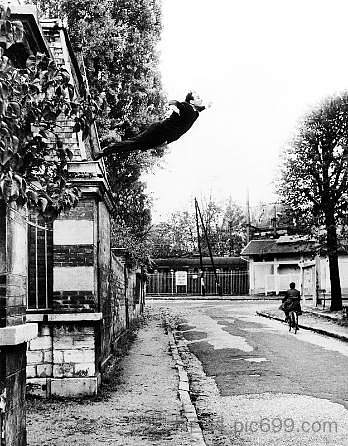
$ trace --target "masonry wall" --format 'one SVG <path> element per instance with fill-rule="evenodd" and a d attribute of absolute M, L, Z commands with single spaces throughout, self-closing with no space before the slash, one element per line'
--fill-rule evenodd
<path fill-rule="evenodd" d="M 136 316 L 137 305 L 133 300 L 133 272 L 130 280 L 131 288 L 125 284 L 123 263 L 113 257 L 111 250 L 109 210 L 113 204 L 102 161 L 98 163 L 91 160 L 91 141 L 98 143 L 96 130 L 90 139 L 83 141 L 81 133 L 74 132 L 75 121 L 60 116 L 55 132 L 65 147 L 73 153 L 72 161 L 68 166 L 72 181 L 75 181 L 82 191 L 82 197 L 76 207 L 63 214 L 53 224 L 53 282 L 47 309 L 30 307 L 28 319 L 39 323 L 39 337 L 29 344 L 27 355 L 28 361 L 28 389 L 34 393 L 44 396 L 55 395 L 70 396 L 95 394 L 100 383 L 101 373 L 114 348 L 131 319 Z M 83 77 L 83 66 L 81 73 L 66 41 L 67 37 L 59 21 L 51 19 L 42 21 L 45 37 L 58 65 L 64 65 L 69 72 L 77 92 L 85 87 Z"/>
<path fill-rule="evenodd" d="M 52 395 L 66 396 L 91 395 L 96 394 L 99 381 L 96 371 L 95 358 L 95 348 L 96 328 L 93 322 L 80 321 L 76 322 L 71 321 L 59 322 L 53 318 L 48 323 L 40 322 L 39 337 L 29 343 L 27 354 L 27 365 L 28 391 L 39 396 L 48 397 Z"/>
<path fill-rule="evenodd" d="M 39 337 L 29 343 L 27 354 L 28 392 L 45 397 L 52 395 L 74 396 L 97 393 L 103 369 L 108 360 L 115 350 L 131 320 L 137 317 L 139 312 L 138 299 L 132 297 L 137 291 L 136 273 L 132 270 L 125 281 L 125 264 L 111 253 L 110 216 L 106 204 L 99 200 L 97 195 L 90 195 L 81 199 L 77 207 L 54 222 L 53 231 L 53 288 L 52 311 L 47 314 L 30 312 L 28 319 L 39 323 Z"/>
<path fill-rule="evenodd" d="M 26 317 L 25 310 L 26 306 L 27 276 L 27 246 L 25 214 L 24 209 L 19 209 L 13 204 L 7 208 L 0 206 L 0 268 L 0 431 L 1 445 L 8 446 L 22 446 L 26 445 L 25 411 L 26 357 L 26 343 L 28 336 L 27 329 L 32 327 L 25 325 Z"/>
<path fill-rule="evenodd" d="M 98 208 L 95 200 L 86 198 L 80 200 L 77 206 L 68 213 L 63 215 L 54 223 L 53 234 L 54 245 L 53 260 L 54 269 L 53 272 L 53 301 L 52 303 L 54 312 L 93 312 L 98 310 L 97 285 L 97 226 L 98 228 L 97 216 Z"/>
<path fill-rule="evenodd" d="M 108 358 L 116 349 L 121 336 L 125 330 L 127 325 L 126 317 L 125 296 L 124 265 L 112 255 L 110 260 L 111 264 L 111 268 L 109 268 L 108 274 L 105 278 L 108 284 L 108 289 L 101 303 L 101 309 L 103 316 L 103 326 L 101 327 L 100 348 L 98 361 L 102 371 L 103 365 Z"/>

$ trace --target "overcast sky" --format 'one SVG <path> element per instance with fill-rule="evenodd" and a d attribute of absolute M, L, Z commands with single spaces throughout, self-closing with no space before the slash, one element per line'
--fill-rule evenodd
<path fill-rule="evenodd" d="M 178 141 L 171 144 L 160 168 L 145 177 L 154 202 L 153 217 L 156 222 L 172 211 L 187 207 L 195 195 L 201 197 L 212 195 L 218 200 L 230 197 L 243 204 L 249 187 L 251 203 L 274 200 L 271 187 L 279 165 L 279 152 L 296 128 L 296 123 L 301 116 L 323 97 L 348 88 L 348 2 L 343 0 L 163 0 L 163 37 L 161 47 L 161 66 L 164 86 L 169 99 L 183 99 L 187 90 L 194 89 L 206 100 L 212 102 L 212 107 L 202 113 L 190 131 Z"/>

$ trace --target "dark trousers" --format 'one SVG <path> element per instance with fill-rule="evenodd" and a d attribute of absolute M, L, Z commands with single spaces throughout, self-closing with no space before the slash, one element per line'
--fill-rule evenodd
<path fill-rule="evenodd" d="M 104 154 L 107 155 L 115 153 L 124 153 L 136 150 L 146 151 L 160 146 L 166 143 L 168 139 L 167 130 L 160 121 L 152 124 L 146 129 L 142 132 L 134 137 L 127 140 L 122 141 L 113 143 L 107 146 L 103 151 Z"/>

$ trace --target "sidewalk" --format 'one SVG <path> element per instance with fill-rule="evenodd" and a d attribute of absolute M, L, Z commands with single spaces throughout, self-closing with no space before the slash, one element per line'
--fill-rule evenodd
<path fill-rule="evenodd" d="M 165 333 L 160 316 L 149 317 L 145 325 L 140 328 L 137 336 L 127 355 L 121 360 L 121 371 L 119 376 L 114 376 L 107 393 L 91 400 L 39 400 L 29 401 L 27 418 L 29 446 L 68 446 L 72 445 L 89 446 L 114 445 L 131 446 L 164 446 L 168 445 L 187 446 L 197 444 L 187 421 L 182 412 L 183 405 L 178 397 L 179 377 L 169 346 L 169 338 Z"/>
<path fill-rule="evenodd" d="M 321 334 L 348 342 L 348 323 L 341 318 L 339 314 L 331 314 L 327 312 L 323 312 L 322 310 L 310 309 L 305 308 L 303 311 L 303 315 L 299 317 L 299 328 L 312 331 Z M 284 322 L 284 312 L 278 309 L 273 311 L 265 310 L 257 311 L 257 314 L 262 317 L 266 317 L 270 319 L 278 320 Z"/>

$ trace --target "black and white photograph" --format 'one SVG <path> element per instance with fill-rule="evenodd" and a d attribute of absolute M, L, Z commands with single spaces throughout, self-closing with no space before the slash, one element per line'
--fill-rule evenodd
<path fill-rule="evenodd" d="M 348 3 L 343 0 L 85 0 L 0 0 L 0 446 L 348 446 Z"/>

